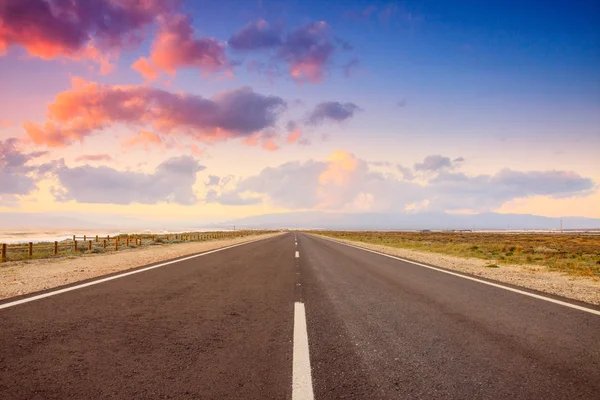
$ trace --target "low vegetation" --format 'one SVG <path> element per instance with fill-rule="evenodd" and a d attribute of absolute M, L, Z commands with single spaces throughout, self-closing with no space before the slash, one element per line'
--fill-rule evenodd
<path fill-rule="evenodd" d="M 238 230 L 236 231 L 202 232 L 190 232 L 186 233 L 155 235 L 149 234 L 117 235 L 106 240 L 92 236 L 88 236 L 83 240 L 77 236 L 77 247 L 72 239 L 57 242 L 56 254 L 54 250 L 54 242 L 46 242 L 32 243 L 30 254 L 28 242 L 6 245 L 6 254 L 0 258 L 0 262 L 5 261 L 19 261 L 37 259 L 68 257 L 78 256 L 86 254 L 96 254 L 156 245 L 161 245 L 191 242 L 198 242 L 222 239 L 227 239 L 262 234 L 271 232 L 264 230 Z M 118 247 L 114 244 L 118 241 Z"/>
<path fill-rule="evenodd" d="M 490 261 L 490 268 L 500 267 L 504 264 L 529 264 L 546 266 L 550 269 L 567 273 L 572 275 L 600 277 L 600 235 L 586 234 L 554 233 L 505 233 L 443 232 L 375 232 L 327 231 L 318 233 L 331 237 L 388 246 L 446 254 L 455 256 L 479 258 Z"/>

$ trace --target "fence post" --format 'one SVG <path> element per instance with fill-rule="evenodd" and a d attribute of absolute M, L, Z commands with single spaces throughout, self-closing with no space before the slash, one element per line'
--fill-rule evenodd
<path fill-rule="evenodd" d="M 78 248 L 77 244 L 77 240 L 74 240 L 74 252 L 77 252 Z"/>
<path fill-rule="evenodd" d="M 110 235 L 107 235 L 107 236 L 106 240 L 110 240 Z"/>
<path fill-rule="evenodd" d="M 54 243 L 54 255 L 57 255 L 58 253 L 58 243 L 56 240 Z"/>
<path fill-rule="evenodd" d="M 170 240 L 169 239 L 169 235 L 166 235 L 166 241 Z"/>
<path fill-rule="evenodd" d="M 83 240 L 86 241 L 87 239 L 87 237 L 84 233 L 83 238 Z"/>
<path fill-rule="evenodd" d="M 95 241 L 96 242 L 100 241 L 99 240 L 98 234 L 97 236 L 96 234 Z"/>
<path fill-rule="evenodd" d="M 0 262 L 5 262 L 7 259 L 7 244 L 3 243 L 2 246 L 1 257 Z"/>
<path fill-rule="evenodd" d="M 126 246 L 129 247 L 129 238 L 127 235 L 126 242 Z"/>
<path fill-rule="evenodd" d="M 28 256 L 31 257 L 32 257 L 32 250 L 33 244 L 34 243 L 30 242 L 28 244 Z"/>
<path fill-rule="evenodd" d="M 92 248 L 92 240 L 89 240 L 88 245 L 88 250 L 91 250 Z"/>
<path fill-rule="evenodd" d="M 117 237 L 115 240 L 115 251 L 118 251 L 119 247 L 119 240 Z"/>
<path fill-rule="evenodd" d="M 106 239 L 104 239 L 103 242 L 103 249 L 106 249 Z"/>
<path fill-rule="evenodd" d="M 76 239 L 76 235 L 73 235 L 73 240 L 75 243 Z"/>

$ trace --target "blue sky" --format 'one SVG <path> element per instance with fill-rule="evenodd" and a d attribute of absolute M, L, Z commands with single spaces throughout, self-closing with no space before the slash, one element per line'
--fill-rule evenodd
<path fill-rule="evenodd" d="M 91 200 L 69 181 L 74 173 L 96 175 L 103 186 L 89 189 L 112 193 L 98 200 L 99 213 L 107 210 L 152 217 L 157 211 L 176 219 L 190 212 L 199 218 L 252 215 L 263 212 L 296 210 L 274 190 L 258 183 L 268 173 L 278 173 L 273 185 L 296 180 L 306 181 L 307 199 L 301 208 L 335 211 L 389 211 L 387 197 L 402 205 L 393 209 L 459 212 L 528 212 L 554 216 L 569 214 L 600 217 L 597 183 L 600 179 L 600 9 L 598 2 L 446 1 L 413 2 L 343 1 L 209 1 L 176 4 L 153 2 L 144 11 L 127 4 L 115 12 L 101 0 L 95 13 L 123 16 L 117 29 L 103 32 L 96 21 L 83 18 L 74 26 L 86 39 L 77 43 L 63 39 L 59 15 L 47 10 L 41 32 L 28 18 L 34 7 L 15 13 L 10 3 L 0 10 L 9 32 L 0 34 L 2 89 L 0 114 L 4 180 L 18 181 L 19 176 L 32 180 L 28 190 L 13 188 L 0 193 L 0 208 L 5 211 L 59 211 L 75 207 L 85 208 Z M 153 179 L 163 162 L 189 156 L 194 176 L 180 182 L 183 187 L 165 186 L 166 196 L 141 194 L 139 199 L 119 192 L 128 172 Z M 215 100 L 228 116 L 219 122 L 196 126 L 195 117 L 204 114 L 185 99 L 186 115 L 175 115 L 166 102 L 178 95 L 217 99 L 225 92 L 242 99 L 243 87 L 252 89 L 248 106 L 233 110 L 229 100 Z M 259 33 L 278 32 L 281 42 L 260 49 L 238 50 L 229 41 L 247 26 L 260 26 Z M 123 116 L 118 104 L 101 104 L 103 96 L 117 93 L 122 88 L 143 103 L 163 94 L 171 99 L 148 103 L 152 113 Z M 314 48 L 306 55 L 290 38 L 295 33 L 333 51 L 318 62 L 310 59 L 303 80 L 293 76 L 294 61 L 302 67 L 305 57 L 320 57 Z M 431 155 L 452 161 L 429 171 L 417 171 L 414 167 Z M 139 59 L 148 59 L 158 78 L 151 78 L 130 67 Z M 465 209 L 438 198 L 443 195 L 461 198 L 466 191 L 476 197 L 464 198 Z M 264 95 L 284 107 L 276 111 L 254 105 Z M 232 125 L 231 120 L 248 123 L 256 116 L 259 129 Z M 112 71 L 100 71 L 99 54 L 111 61 Z M 227 179 L 216 187 L 205 185 L 209 175 Z M 17 153 L 25 161 L 16 169 L 8 163 Z M 257 72 L 257 64 L 277 72 L 272 76 Z M 317 124 L 308 121 L 319 109 L 323 116 Z M 296 139 L 289 138 L 291 120 L 298 131 Z M 81 132 L 82 114 L 92 126 Z M 139 42 L 123 44 L 132 33 Z M 167 47 L 157 50 L 160 40 L 169 40 Z M 49 0 L 31 2 L 42 8 Z M 63 133 L 52 132 L 46 120 Z M 37 137 L 29 123 L 38 125 Z M 98 53 L 85 52 L 91 45 Z"/>

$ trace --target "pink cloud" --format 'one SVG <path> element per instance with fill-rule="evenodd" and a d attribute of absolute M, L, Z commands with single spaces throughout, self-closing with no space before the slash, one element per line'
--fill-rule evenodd
<path fill-rule="evenodd" d="M 191 153 L 196 156 L 201 156 L 205 154 L 205 150 L 200 148 L 195 144 L 192 144 L 190 147 Z"/>
<path fill-rule="evenodd" d="M 270 151 L 275 151 L 279 149 L 279 147 L 273 138 L 266 138 L 268 139 L 264 139 L 262 145 L 261 145 L 263 149 Z"/>
<path fill-rule="evenodd" d="M 153 132 L 142 130 L 141 129 L 140 134 L 132 138 L 126 140 L 122 143 L 123 147 L 129 148 L 133 147 L 142 146 L 145 150 L 149 150 L 150 145 L 153 145 L 157 147 L 164 147 L 163 141 L 159 135 Z"/>
<path fill-rule="evenodd" d="M 141 74 L 146 80 L 150 81 L 154 81 L 159 77 L 160 73 L 151 65 L 149 60 L 145 57 L 141 57 L 141 58 L 135 61 L 130 67 L 135 70 Z"/>
<path fill-rule="evenodd" d="M 4 120 L 0 120 L 0 128 L 4 128 L 13 126 L 14 124 L 10 121 Z"/>
<path fill-rule="evenodd" d="M 189 151 L 193 156 L 201 156 L 205 154 L 205 150 L 200 148 L 197 144 L 186 145 L 181 143 L 173 137 L 162 137 L 157 133 L 141 130 L 138 135 L 128 139 L 123 142 L 122 147 L 127 148 L 142 147 L 145 151 L 149 151 L 151 147 L 153 147 L 164 150 L 175 149 L 181 152 Z"/>
<path fill-rule="evenodd" d="M 277 142 L 279 140 L 279 136 L 272 132 L 260 133 L 262 132 L 257 132 L 244 139 L 244 144 L 251 146 L 256 146 L 260 145 L 264 149 L 270 151 L 275 151 L 280 148 Z"/>
<path fill-rule="evenodd" d="M 326 73 L 326 70 L 334 51 L 335 47 L 330 37 L 330 29 L 328 24 L 322 20 L 318 22 L 312 22 L 289 33 L 285 41 L 278 52 L 279 56 L 288 62 L 289 66 L 289 72 L 293 79 L 300 83 L 304 82 L 313 83 L 321 83 Z"/>
<path fill-rule="evenodd" d="M 72 89 L 59 93 L 52 104 L 48 104 L 48 119 L 42 126 L 28 121 L 23 124 L 24 129 L 35 144 L 56 147 L 68 146 L 115 124 L 125 124 L 142 128 L 149 126 L 163 135 L 182 135 L 198 141 L 211 142 L 238 137 L 245 137 L 274 126 L 280 114 L 288 106 L 284 100 L 276 96 L 266 96 L 256 93 L 247 87 L 219 93 L 210 99 L 195 95 L 175 93 L 147 86 L 123 85 L 105 85 L 74 78 Z"/>
<path fill-rule="evenodd" d="M 298 129 L 296 129 L 288 134 L 287 141 L 287 142 L 291 144 L 296 142 L 300 139 L 301 135 L 301 131 Z"/>
<path fill-rule="evenodd" d="M 196 38 L 191 18 L 185 15 L 179 14 L 173 16 L 165 16 L 159 17 L 159 30 L 153 42 L 149 59 L 142 57 L 131 66 L 149 80 L 155 79 L 159 71 L 174 76 L 178 69 L 187 67 L 196 68 L 201 71 L 204 76 L 222 71 L 225 71 L 227 75 L 231 75 L 230 63 L 226 54 L 224 44 L 218 42 L 215 38 L 207 37 Z"/>
<path fill-rule="evenodd" d="M 86 155 L 82 155 L 75 158 L 75 161 L 108 161 L 113 160 L 111 156 L 107 154 L 90 154 Z"/>
<path fill-rule="evenodd" d="M 0 5 L 0 54 L 5 53 L 9 47 L 23 47 L 30 56 L 46 59 L 65 58 L 76 60 L 91 60 L 101 65 L 101 72 L 107 73 L 111 68 L 110 59 L 117 57 L 121 49 L 136 45 L 144 39 L 144 28 L 153 23 L 156 15 L 173 12 L 177 7 L 180 0 L 98 0 L 94 1 L 78 0 L 66 1 L 24 0 L 22 1 L 3 1 Z"/>

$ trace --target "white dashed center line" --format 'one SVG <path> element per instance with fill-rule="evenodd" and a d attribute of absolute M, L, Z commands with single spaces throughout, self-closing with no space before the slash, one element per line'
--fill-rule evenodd
<path fill-rule="evenodd" d="M 305 308 L 304 303 L 295 302 L 294 329 L 293 364 L 292 400 L 313 400 L 314 396 L 312 382 L 310 360 Z"/>

